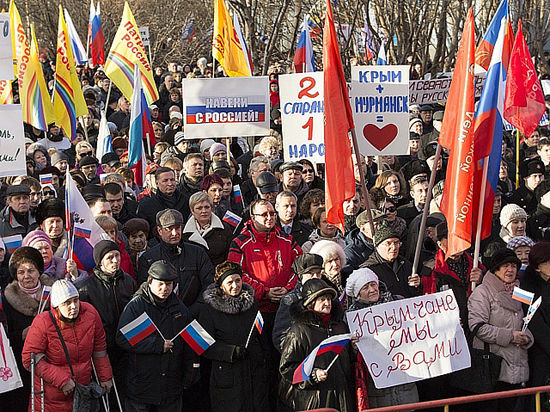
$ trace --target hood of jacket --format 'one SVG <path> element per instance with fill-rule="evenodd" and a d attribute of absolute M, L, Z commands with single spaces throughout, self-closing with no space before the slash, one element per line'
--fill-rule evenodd
<path fill-rule="evenodd" d="M 250 309 L 254 303 L 254 289 L 249 284 L 242 282 L 242 292 L 237 296 L 230 296 L 223 292 L 221 288 L 215 283 L 213 283 L 207 287 L 203 294 L 205 303 L 220 312 L 228 314 L 236 314 L 244 312 Z"/>

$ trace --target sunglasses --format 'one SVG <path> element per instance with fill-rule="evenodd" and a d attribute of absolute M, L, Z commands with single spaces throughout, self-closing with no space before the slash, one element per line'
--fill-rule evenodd
<path fill-rule="evenodd" d="M 313 169 L 303 169 L 302 173 L 308 173 L 306 174 L 313 173 L 314 173 Z"/>
<path fill-rule="evenodd" d="M 259 216 L 263 218 L 265 218 L 269 216 L 273 217 L 276 216 L 276 212 L 272 211 L 268 211 L 261 214 L 254 214 L 255 216 Z"/>
<path fill-rule="evenodd" d="M 393 206 L 385 208 L 385 211 L 388 212 L 393 213 L 397 211 L 395 210 L 397 210 L 395 206 Z"/>
<path fill-rule="evenodd" d="M 80 157 L 91 156 L 93 155 L 93 152 L 91 151 L 87 152 L 84 152 L 80 153 Z"/>

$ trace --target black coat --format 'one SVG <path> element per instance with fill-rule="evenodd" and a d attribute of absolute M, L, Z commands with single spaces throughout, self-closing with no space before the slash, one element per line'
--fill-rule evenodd
<path fill-rule="evenodd" d="M 414 205 L 414 201 L 412 201 L 400 207 L 397 210 L 397 215 L 405 220 L 408 226 L 411 224 L 415 217 L 422 213 L 422 212 L 418 211 L 415 204 Z"/>
<path fill-rule="evenodd" d="M 109 352 L 116 347 L 115 339 L 117 331 L 119 319 L 125 307 L 131 299 L 137 288 L 136 284 L 133 278 L 120 269 L 114 276 L 106 276 L 97 266 L 91 275 L 79 282 L 75 285 L 79 291 L 80 299 L 93 305 L 99 314 L 105 331 L 106 341 Z"/>
<path fill-rule="evenodd" d="M 152 229 L 156 227 L 156 216 L 158 212 L 167 209 L 175 209 L 182 213 L 184 220 L 187 220 L 190 215 L 189 203 L 189 198 L 183 192 L 177 189 L 172 196 L 167 196 L 159 192 L 151 194 L 151 196 L 142 198 L 139 202 L 137 212 L 138 216 L 147 220 L 151 228 L 150 235 L 151 237 L 154 232 Z"/>
<path fill-rule="evenodd" d="M 215 223 L 215 227 L 213 227 L 201 236 L 196 229 L 194 219 L 191 219 L 185 226 L 182 236 L 184 241 L 192 243 L 199 246 L 205 250 L 214 267 L 227 259 L 228 254 L 231 242 L 235 236 L 233 233 L 233 228 L 226 223 L 219 220 Z"/>
<path fill-rule="evenodd" d="M 532 216 L 528 218 L 527 223 L 527 233 L 529 237 L 535 241 L 550 241 L 550 209 L 546 207 L 541 204 L 538 204 L 536 212 Z"/>
<path fill-rule="evenodd" d="M 199 304 L 202 300 L 202 292 L 213 282 L 214 268 L 208 256 L 202 247 L 181 241 L 180 245 L 170 245 L 162 241 L 140 256 L 138 265 L 139 269 L 138 274 L 138 283 L 140 284 L 146 281 L 148 276 L 148 271 L 152 263 L 162 259 L 172 263 L 178 271 L 178 279 L 174 285 L 180 300 L 189 308 L 194 317 L 198 315 Z"/>
<path fill-rule="evenodd" d="M 348 333 L 348 328 L 341 319 L 342 310 L 337 300 L 333 300 L 331 318 L 327 325 L 323 324 L 321 316 L 314 312 L 304 309 L 301 300 L 294 303 L 290 308 L 290 312 L 293 322 L 291 327 L 284 340 L 279 370 L 282 376 L 280 384 L 280 397 L 293 410 L 307 410 L 319 408 L 334 408 L 341 412 L 350 412 L 356 410 L 352 361 L 353 357 L 353 350 L 350 344 L 343 350 L 331 368 L 325 381 L 318 383 L 312 379 L 293 385 L 292 381 L 295 370 L 317 345 L 326 338 L 339 334 Z M 318 356 L 315 361 L 312 377 L 317 368 L 326 369 L 335 356 L 334 352 L 328 352 Z"/>
<path fill-rule="evenodd" d="M 374 246 L 360 230 L 356 228 L 346 235 L 346 247 L 343 249 L 346 257 L 346 263 L 342 270 L 342 275 L 345 280 L 348 276 L 361 265 L 365 263 L 374 250 Z"/>
<path fill-rule="evenodd" d="M 173 293 L 162 303 L 158 303 L 150 292 L 148 283 L 144 283 L 136 293 L 134 297 L 125 308 L 119 321 L 116 342 L 122 349 L 128 352 L 129 357 L 126 392 L 128 397 L 137 402 L 155 405 L 159 405 L 182 396 L 184 385 L 188 386 L 195 380 L 198 374 L 198 368 L 193 369 L 193 362 L 196 358 L 188 344 L 179 336 L 173 341 L 174 345 L 171 351 L 163 352 L 164 342 L 160 333 L 156 331 L 139 342 L 132 346 L 120 330 L 145 312 L 166 339 L 170 339 L 179 334 L 191 321 L 191 315 L 183 303 L 179 301 Z"/>
<path fill-rule="evenodd" d="M 529 350 L 530 386 L 539 386 L 546 385 L 547 381 L 550 377 L 550 342 L 549 338 L 550 334 L 550 282 L 544 280 L 529 266 L 521 279 L 521 288 L 535 294 L 535 300 L 542 295 L 542 301 L 540 306 L 529 323 L 528 327 L 534 337 L 534 344 Z M 526 304 L 523 309 L 527 309 Z"/>
<path fill-rule="evenodd" d="M 293 239 L 300 247 L 308 240 L 311 233 L 312 233 L 313 229 L 312 227 L 304 223 L 300 222 L 299 217 L 297 216 L 293 221 L 290 235 L 291 235 Z M 282 228 L 279 222 L 279 226 Z"/>
<path fill-rule="evenodd" d="M 506 203 L 509 204 L 511 203 L 519 205 L 521 207 L 526 211 L 528 215 L 532 215 L 536 211 L 537 207 L 537 200 L 534 192 L 529 189 L 525 186 L 522 186 L 513 192 L 510 198 Z"/>
<path fill-rule="evenodd" d="M 226 295 L 216 284 L 211 284 L 203 294 L 205 304 L 201 310 L 199 317 L 199 324 L 217 341 L 204 353 L 205 357 L 212 360 L 212 372 L 210 378 L 210 390 L 211 404 L 219 408 L 222 404 L 224 412 L 266 411 L 269 409 L 268 398 L 267 367 L 264 354 L 258 338 L 258 332 L 254 329 L 247 350 L 247 355 L 242 359 L 235 359 L 235 348 L 239 346 L 244 347 L 258 311 L 258 307 L 254 300 L 254 291 L 252 287 L 243 282 L 243 290 L 237 298 Z"/>

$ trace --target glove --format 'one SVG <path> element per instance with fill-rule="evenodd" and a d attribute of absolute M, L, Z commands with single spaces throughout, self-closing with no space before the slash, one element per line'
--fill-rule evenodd
<path fill-rule="evenodd" d="M 233 362 L 235 362 L 243 359 L 247 356 L 248 352 L 246 348 L 242 346 L 235 346 L 233 351 L 232 358 Z"/>

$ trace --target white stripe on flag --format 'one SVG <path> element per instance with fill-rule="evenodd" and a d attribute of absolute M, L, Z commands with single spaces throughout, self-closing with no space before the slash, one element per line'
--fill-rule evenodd
<path fill-rule="evenodd" d="M 146 312 L 144 312 L 138 317 L 129 323 L 125 326 L 124 326 L 119 330 L 124 334 L 125 334 L 137 327 L 139 325 L 146 321 L 149 317 Z"/>

